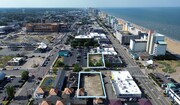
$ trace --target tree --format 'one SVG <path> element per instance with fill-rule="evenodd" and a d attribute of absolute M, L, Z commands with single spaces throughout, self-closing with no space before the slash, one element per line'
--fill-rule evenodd
<path fill-rule="evenodd" d="M 65 65 L 64 64 L 62 61 L 58 60 L 55 66 L 57 67 L 61 67 Z"/>
<path fill-rule="evenodd" d="M 58 69 L 57 68 L 53 68 L 52 70 L 54 74 L 57 74 Z"/>
<path fill-rule="evenodd" d="M 111 63 L 108 61 L 105 62 L 106 67 L 111 67 Z"/>
<path fill-rule="evenodd" d="M 29 72 L 27 71 L 23 71 L 21 75 L 21 78 L 24 80 L 28 80 L 29 76 Z"/>
<path fill-rule="evenodd" d="M 90 59 L 89 64 L 89 66 L 94 66 L 94 64 Z"/>
<path fill-rule="evenodd" d="M 77 72 L 78 72 L 82 70 L 82 68 L 77 64 L 74 65 L 74 70 L 72 71 Z"/>
<path fill-rule="evenodd" d="M 84 46 L 87 47 L 89 43 L 88 42 L 84 42 Z"/>
<path fill-rule="evenodd" d="M 92 70 L 88 68 L 83 71 L 87 71 L 87 72 Z"/>
<path fill-rule="evenodd" d="M 70 69 L 68 65 L 65 65 L 63 69 L 65 70 L 69 70 Z"/>
<path fill-rule="evenodd" d="M 8 85 L 6 88 L 6 91 L 9 98 L 13 98 L 15 94 L 15 88 L 12 86 Z"/>

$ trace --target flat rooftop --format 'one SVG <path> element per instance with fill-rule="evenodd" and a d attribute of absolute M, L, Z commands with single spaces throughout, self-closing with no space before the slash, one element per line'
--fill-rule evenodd
<path fill-rule="evenodd" d="M 135 42 L 143 42 L 147 43 L 147 40 L 143 39 L 134 39 Z"/>
<path fill-rule="evenodd" d="M 164 41 L 158 41 L 158 44 L 165 45 L 166 45 L 168 44 Z"/>
<path fill-rule="evenodd" d="M 74 72 L 71 72 L 68 77 L 68 81 L 67 85 L 69 86 L 66 86 L 71 88 L 72 87 L 77 87 L 78 85 L 78 73 Z"/>
<path fill-rule="evenodd" d="M 128 71 L 111 71 L 111 75 L 113 83 L 113 88 L 115 89 L 117 96 L 124 97 L 141 97 L 141 92 L 139 88 Z"/>
<path fill-rule="evenodd" d="M 106 98 L 105 88 L 104 87 L 104 83 L 103 81 L 101 72 L 79 72 L 78 85 L 78 89 L 82 89 L 83 88 L 85 93 L 84 95 L 80 95 L 78 92 L 77 96 L 79 98 Z"/>

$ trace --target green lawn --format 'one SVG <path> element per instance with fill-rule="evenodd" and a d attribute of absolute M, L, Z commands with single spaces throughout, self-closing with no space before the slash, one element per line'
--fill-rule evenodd
<path fill-rule="evenodd" d="M 40 87 L 45 91 L 49 91 L 52 87 L 54 85 L 55 77 L 46 77 L 43 81 Z"/>
<path fill-rule="evenodd" d="M 63 61 L 64 63 L 64 57 L 59 57 L 56 61 L 54 65 L 52 66 L 55 67 L 63 67 L 64 65 Z"/>
<path fill-rule="evenodd" d="M 179 68 L 180 66 L 180 61 L 176 60 L 161 60 L 156 63 L 160 64 L 158 68 L 159 69 L 160 69 L 165 72 L 171 73 L 176 72 L 178 66 Z"/>
<path fill-rule="evenodd" d="M 8 105 L 9 101 L 2 101 L 3 105 Z"/>
<path fill-rule="evenodd" d="M 13 56 L 0 56 L 0 68 L 5 68 L 3 67 L 7 66 L 7 62 L 13 58 Z"/>
<path fill-rule="evenodd" d="M 102 59 L 102 55 L 100 54 L 89 54 L 89 66 L 93 66 L 91 67 L 98 66 L 103 66 L 104 65 Z"/>

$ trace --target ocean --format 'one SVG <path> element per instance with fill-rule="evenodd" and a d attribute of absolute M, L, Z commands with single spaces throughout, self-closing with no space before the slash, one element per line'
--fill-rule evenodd
<path fill-rule="evenodd" d="M 136 24 L 152 30 L 154 30 L 159 33 L 163 34 L 168 37 L 176 40 L 180 41 L 180 7 L 163 7 L 161 8 L 101 8 L 100 10 L 105 12 L 109 14 L 123 19 Z"/>

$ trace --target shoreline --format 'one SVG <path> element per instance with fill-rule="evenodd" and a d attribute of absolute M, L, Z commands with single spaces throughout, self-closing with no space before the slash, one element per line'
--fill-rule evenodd
<path fill-rule="evenodd" d="M 180 56 L 180 41 L 178 41 L 168 37 L 165 37 L 165 40 L 167 44 L 167 50 L 173 54 L 175 54 L 179 56 Z"/>
<path fill-rule="evenodd" d="M 180 58 L 180 41 L 166 36 L 167 35 L 163 35 L 165 36 L 165 40 L 167 44 L 167 51 L 168 51 Z M 147 28 L 136 24 L 129 21 L 123 19 L 119 17 L 113 16 L 117 18 L 119 24 L 121 21 L 121 25 L 123 23 L 129 22 L 130 23 L 135 27 L 145 32 L 149 31 L 151 29 L 147 29 Z M 109 15 L 114 16 L 112 15 L 105 12 L 108 16 Z"/>

